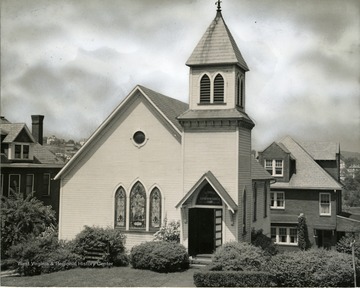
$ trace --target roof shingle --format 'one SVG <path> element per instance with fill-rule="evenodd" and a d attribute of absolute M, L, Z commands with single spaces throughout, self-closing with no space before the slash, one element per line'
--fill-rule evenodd
<path fill-rule="evenodd" d="M 242 55 L 221 14 L 221 12 L 217 12 L 216 16 L 202 37 L 189 58 L 185 64 L 189 66 L 198 65 L 221 64 L 237 64 L 246 71 L 250 71 Z"/>

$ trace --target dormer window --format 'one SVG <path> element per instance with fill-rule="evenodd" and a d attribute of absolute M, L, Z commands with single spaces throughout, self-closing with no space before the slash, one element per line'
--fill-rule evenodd
<path fill-rule="evenodd" d="M 271 159 L 272 160 L 266 159 L 265 160 L 265 169 L 273 176 L 278 177 L 282 177 L 283 175 L 283 160 Z"/>
<path fill-rule="evenodd" d="M 218 73 L 214 80 L 214 103 L 223 103 L 224 101 L 224 81 L 223 77 L 219 74 Z"/>
<path fill-rule="evenodd" d="M 210 103 L 210 99 L 211 85 L 210 78 L 206 75 L 205 75 L 201 78 L 200 85 L 200 103 Z"/>
<path fill-rule="evenodd" d="M 26 144 L 15 144 L 14 155 L 14 159 L 29 159 L 30 145 Z"/>

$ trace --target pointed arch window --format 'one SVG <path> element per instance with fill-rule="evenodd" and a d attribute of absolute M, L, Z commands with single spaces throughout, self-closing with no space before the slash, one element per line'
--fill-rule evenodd
<path fill-rule="evenodd" d="M 150 228 L 160 228 L 161 224 L 161 216 L 162 218 L 161 211 L 161 194 L 158 188 L 154 188 L 151 193 L 150 196 Z"/>
<path fill-rule="evenodd" d="M 241 86 L 240 82 L 241 82 L 239 75 L 237 78 L 236 85 L 236 101 L 237 99 L 236 104 L 239 106 L 241 106 Z"/>
<path fill-rule="evenodd" d="M 140 182 L 137 182 L 133 187 L 130 194 L 130 228 L 139 229 L 145 229 L 146 227 L 146 194 L 145 190 L 143 186 Z"/>
<path fill-rule="evenodd" d="M 214 103 L 223 103 L 224 101 L 224 81 L 223 77 L 219 74 L 218 73 L 214 80 Z"/>
<path fill-rule="evenodd" d="M 205 75 L 201 78 L 200 83 L 200 103 L 210 103 L 210 94 L 211 88 L 210 78 L 206 75 Z"/>
<path fill-rule="evenodd" d="M 125 228 L 126 224 L 126 193 L 123 187 L 121 187 L 116 191 L 115 196 L 115 227 L 118 227 Z"/>
<path fill-rule="evenodd" d="M 246 190 L 244 190 L 243 193 L 243 234 L 246 234 L 246 223 L 247 207 L 247 202 L 246 204 L 247 199 Z"/>
<path fill-rule="evenodd" d="M 239 103 L 240 107 L 244 107 L 244 81 L 242 77 L 240 80 L 240 101 Z"/>

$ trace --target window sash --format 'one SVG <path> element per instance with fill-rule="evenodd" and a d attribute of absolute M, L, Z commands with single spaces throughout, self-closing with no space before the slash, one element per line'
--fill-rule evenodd
<path fill-rule="evenodd" d="M 267 159 L 265 159 L 265 170 L 273 176 L 277 176 L 278 177 L 283 176 L 283 160 L 271 159 L 273 160 Z"/>
<path fill-rule="evenodd" d="M 285 207 L 285 193 L 283 192 L 271 192 L 271 208 L 274 209 L 284 209 Z"/>
<path fill-rule="evenodd" d="M 9 177 L 9 194 L 12 189 L 15 192 L 20 192 L 20 184 L 21 184 L 20 180 L 21 178 L 19 174 L 10 174 Z"/>
<path fill-rule="evenodd" d="M 331 215 L 331 198 L 330 193 L 320 193 L 319 206 L 320 204 L 320 215 Z"/>
<path fill-rule="evenodd" d="M 34 186 L 33 188 L 34 184 L 34 175 L 32 174 L 27 174 L 26 177 L 26 193 L 27 195 L 31 193 L 32 194 L 33 194 Z"/>
<path fill-rule="evenodd" d="M 294 246 L 298 244 L 298 239 L 297 228 L 291 227 L 271 227 L 271 238 L 273 239 L 274 243 L 284 245 L 294 245 Z"/>
<path fill-rule="evenodd" d="M 43 196 L 50 196 L 50 174 L 46 173 L 43 176 Z"/>

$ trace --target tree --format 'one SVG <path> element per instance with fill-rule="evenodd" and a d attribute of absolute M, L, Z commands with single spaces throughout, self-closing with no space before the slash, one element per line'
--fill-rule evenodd
<path fill-rule="evenodd" d="M 56 225 L 55 211 L 50 206 L 46 206 L 39 200 L 35 198 L 30 194 L 28 195 L 24 195 L 20 192 L 12 191 L 8 197 L 1 197 L 1 258 L 3 259 L 7 257 L 9 248 L 14 245 L 18 244 L 31 238 L 39 235 L 46 230 L 46 228 L 52 225 Z"/>
<path fill-rule="evenodd" d="M 306 219 L 303 213 L 301 213 L 298 218 L 298 245 L 301 250 L 306 250 L 311 247 L 308 234 L 308 230 L 306 222 Z"/>

